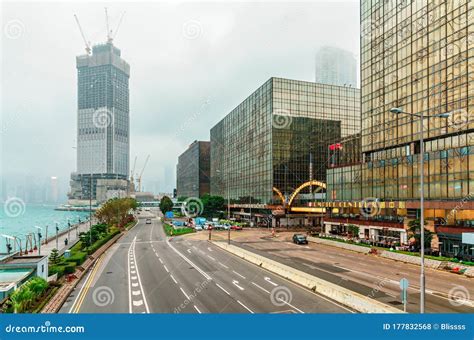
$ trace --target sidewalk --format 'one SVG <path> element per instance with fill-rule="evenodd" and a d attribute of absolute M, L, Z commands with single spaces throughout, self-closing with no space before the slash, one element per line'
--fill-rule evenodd
<path fill-rule="evenodd" d="M 58 241 L 56 244 L 56 238 L 55 229 L 53 229 L 54 233 L 52 235 L 48 232 L 48 240 L 47 244 L 43 239 L 41 246 L 41 255 L 49 255 L 54 248 L 55 250 L 57 243 L 58 245 L 59 254 L 63 254 L 65 250 L 69 249 L 75 244 L 78 239 L 77 235 L 82 232 L 85 232 L 89 230 L 89 220 L 80 224 L 71 225 L 70 230 L 68 234 L 68 229 L 63 230 L 58 233 Z M 39 255 L 38 249 L 28 254 L 30 255 Z M 93 225 L 98 222 L 94 217 L 91 224 Z M 68 241 L 68 245 L 66 247 L 64 242 L 67 237 Z"/>

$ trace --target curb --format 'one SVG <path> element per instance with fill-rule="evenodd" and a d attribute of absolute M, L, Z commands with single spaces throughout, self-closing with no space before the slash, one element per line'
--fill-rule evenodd
<path fill-rule="evenodd" d="M 378 301 L 374 300 L 363 295 L 306 273 L 296 269 L 256 254 L 233 245 L 221 242 L 212 242 L 217 246 L 236 256 L 296 283 L 326 297 L 355 310 L 362 313 L 405 313 L 401 310 Z"/>

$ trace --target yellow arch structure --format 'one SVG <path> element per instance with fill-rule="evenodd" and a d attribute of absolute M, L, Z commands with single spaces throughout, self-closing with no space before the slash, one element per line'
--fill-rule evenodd
<path fill-rule="evenodd" d="M 326 189 L 326 184 L 322 182 L 316 180 L 312 180 L 304 183 L 297 188 L 292 194 L 289 199 L 288 203 L 288 207 L 290 207 L 294 199 L 299 193 L 301 190 L 309 186 L 317 186 Z"/>
<path fill-rule="evenodd" d="M 285 206 L 285 198 L 283 194 L 282 194 L 280 190 L 275 187 L 272 188 L 274 192 L 278 195 L 282 202 L 283 206 Z"/>

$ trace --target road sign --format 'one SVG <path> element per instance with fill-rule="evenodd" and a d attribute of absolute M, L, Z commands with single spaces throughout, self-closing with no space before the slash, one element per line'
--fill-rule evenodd
<path fill-rule="evenodd" d="M 405 278 L 402 278 L 400 281 L 400 287 L 402 290 L 406 290 L 407 289 L 409 285 L 409 281 Z"/>
<path fill-rule="evenodd" d="M 406 312 L 407 306 L 407 290 L 409 285 L 409 281 L 406 278 L 402 278 L 400 281 L 401 295 L 401 299 L 403 303 L 404 307 L 404 312 Z"/>

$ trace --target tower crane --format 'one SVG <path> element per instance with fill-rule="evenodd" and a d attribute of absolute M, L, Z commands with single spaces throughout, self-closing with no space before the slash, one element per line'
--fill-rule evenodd
<path fill-rule="evenodd" d="M 91 54 L 91 50 L 90 43 L 86 38 L 82 28 L 80 24 L 79 20 L 76 14 L 74 14 L 74 17 L 75 19 L 85 44 L 85 49 L 87 54 L 89 55 Z"/>
<path fill-rule="evenodd" d="M 137 160 L 137 156 L 135 156 L 135 157 L 132 170 L 131 172 L 130 183 L 130 188 L 131 192 L 135 192 L 134 178 L 133 173 L 134 175 Z"/>
<path fill-rule="evenodd" d="M 142 184 L 141 186 L 142 180 L 142 176 L 146 166 L 150 157 L 150 155 L 148 155 L 146 159 L 143 167 L 137 180 L 138 180 L 138 191 L 141 192 L 142 190 Z"/>
<path fill-rule="evenodd" d="M 109 23 L 109 19 L 108 14 L 107 7 L 105 7 L 106 26 L 107 34 L 107 43 L 112 43 L 114 39 L 117 34 L 119 28 L 122 22 L 123 17 L 125 13 L 126 12 L 122 12 L 122 13 L 116 28 L 114 31 L 110 29 Z"/>

